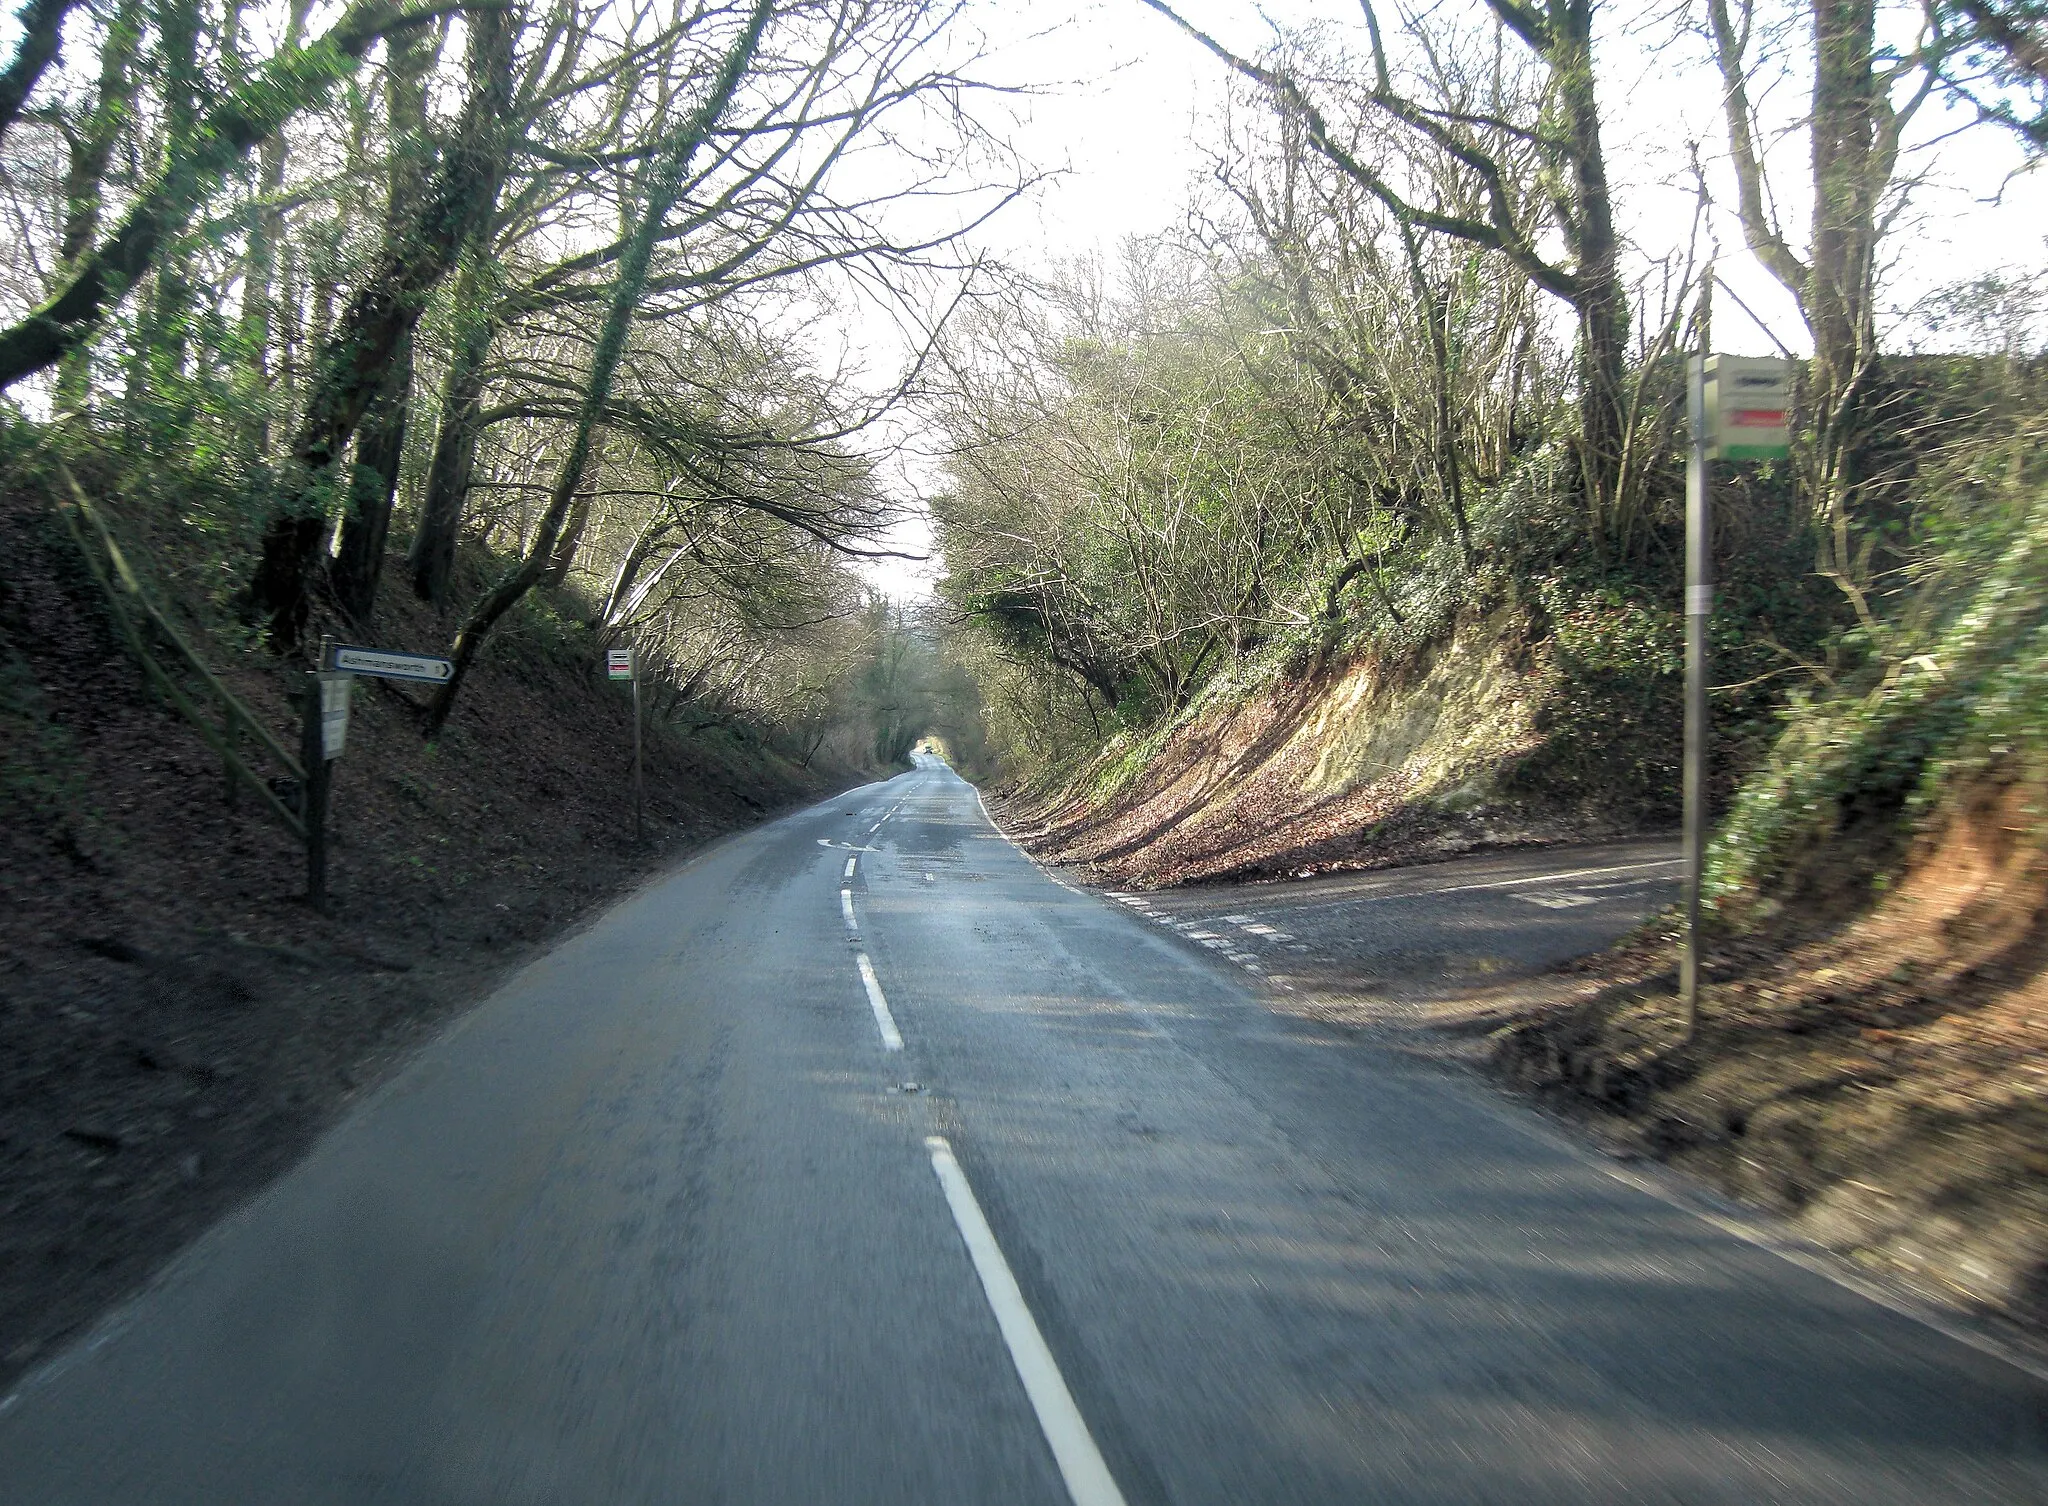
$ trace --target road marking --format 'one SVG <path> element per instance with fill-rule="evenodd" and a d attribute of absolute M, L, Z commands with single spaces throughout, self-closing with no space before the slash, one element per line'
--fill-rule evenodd
<path fill-rule="evenodd" d="M 852 879 L 855 873 L 857 861 L 857 856 L 847 858 L 843 877 L 848 880 Z"/>
<path fill-rule="evenodd" d="M 902 1051 L 904 1045 L 869 957 L 863 952 L 857 955 L 857 964 L 885 1049 L 892 1051 Z"/>
<path fill-rule="evenodd" d="M 1249 926 L 1255 922 L 1255 916 L 1241 914 L 1234 914 L 1221 917 L 1226 921 L 1234 925 L 1243 926 Z"/>
<path fill-rule="evenodd" d="M 1124 1506 L 1124 1499 L 1088 1429 L 946 1138 L 933 1136 L 925 1141 L 934 1169 L 1012 1359 L 1074 1506 Z"/>
<path fill-rule="evenodd" d="M 1432 897 L 1445 894 L 1516 887 L 1529 884 L 1552 883 L 1567 879 L 1656 868 L 1681 867 L 1682 858 L 1608 867 L 1591 868 L 1530 876 L 1523 878 L 1442 887 L 1387 894 L 1367 894 L 1347 899 L 1279 906 L 1262 913 L 1271 916 L 1345 908 L 1364 903 Z"/>
<path fill-rule="evenodd" d="M 842 912 L 846 926 L 849 931 L 857 930 L 857 924 L 851 890 L 842 888 L 840 895 L 842 906 Z"/>
<path fill-rule="evenodd" d="M 1574 892 L 1559 892 L 1555 893 L 1531 893 L 1512 896 L 1516 900 L 1550 909 L 1563 909 L 1598 903 L 1596 896 Z"/>

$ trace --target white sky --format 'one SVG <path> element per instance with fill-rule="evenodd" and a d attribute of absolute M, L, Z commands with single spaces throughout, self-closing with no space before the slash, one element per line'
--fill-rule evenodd
<path fill-rule="evenodd" d="M 1012 139 L 1038 166 L 1068 170 L 984 230 L 981 243 L 1012 262 L 1038 267 L 1178 224 L 1203 160 L 1198 142 L 1213 139 L 1227 83 L 1222 66 L 1137 0 L 1018 4 L 987 0 L 974 14 L 996 50 L 995 78 L 1038 85 L 1039 97 L 1020 103 Z M 1602 100 L 1609 167 L 1625 229 L 1643 251 L 1656 256 L 1685 240 L 1694 207 L 1685 176 L 1689 142 L 1699 141 L 1718 200 L 1733 203 L 1732 189 L 1718 165 L 1722 139 L 1718 77 L 1697 42 L 1666 46 L 1673 27 L 1662 8 L 1615 2 L 1602 15 Z M 1949 138 L 1908 157 L 1907 170 L 1928 175 L 1893 241 L 1886 301 L 1900 307 L 1931 288 L 1999 267 L 2039 268 L 2048 238 L 2048 194 L 2040 175 L 2006 181 L 2022 160 L 2008 137 L 1986 127 L 1950 135 L 1963 122 L 1929 101 L 1910 139 Z M 1262 15 L 1287 24 L 1322 21 L 1363 39 L 1354 0 L 1276 0 L 1264 5 L 1188 0 L 1181 12 L 1243 54 L 1255 54 L 1272 34 Z M 1795 353 L 1805 344 L 1790 298 L 1749 258 L 1732 215 L 1714 221 L 1721 277 Z M 1802 239 L 1806 138 L 1793 131 L 1769 158 L 1795 247 Z M 1737 354 L 1771 354 L 1773 342 L 1724 298 L 1716 304 L 1716 347 Z M 927 592 L 931 567 L 892 562 L 872 569 L 878 584 L 897 595 Z M 1759 104 L 1794 125 L 1805 86 L 1794 82 Z M 926 549 L 930 536 L 920 521 L 904 530 L 901 546 Z M 1637 10 L 1658 18 L 1632 21 Z"/>

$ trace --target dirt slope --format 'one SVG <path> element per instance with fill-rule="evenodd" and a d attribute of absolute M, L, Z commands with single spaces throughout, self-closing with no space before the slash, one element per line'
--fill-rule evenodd
<path fill-rule="evenodd" d="M 1021 794 L 1006 807 L 1028 849 L 1050 860 L 1082 864 L 1103 882 L 1146 888 L 1205 879 L 1295 876 L 1459 853 L 1486 846 L 1607 837 L 1640 828 L 1640 814 L 1545 795 L 1519 778 L 1524 766 L 1556 740 L 1546 715 L 1559 679 L 1543 642 L 1532 641 L 1523 615 L 1510 609 L 1464 625 L 1447 644 L 1395 666 L 1371 658 L 1299 679 L 1281 679 L 1248 698 L 1219 689 L 1160 737 L 1111 750 L 1079 779 L 1049 795 Z"/>
<path fill-rule="evenodd" d="M 302 849 L 248 796 L 230 810 L 217 757 L 142 685 L 69 538 L 38 501 L 0 498 L 0 1388 L 149 1275 L 171 1252 L 293 1161 L 351 1099 L 505 972 L 576 920 L 691 846 L 854 776 L 800 772 L 743 735 L 652 739 L 648 783 L 651 841 L 632 843 L 629 700 L 594 673 L 595 649 L 541 614 L 514 625 L 488 655 L 439 747 L 423 744 L 403 690 L 361 686 L 333 797 L 332 912 L 317 917 L 302 903 Z M 295 747 L 284 669 L 260 653 L 234 654 L 215 639 L 210 648 L 243 699 Z M 379 643 L 429 650 L 448 630 L 394 587 L 374 632 Z M 130 534 L 136 558 L 151 560 L 150 537 Z"/>

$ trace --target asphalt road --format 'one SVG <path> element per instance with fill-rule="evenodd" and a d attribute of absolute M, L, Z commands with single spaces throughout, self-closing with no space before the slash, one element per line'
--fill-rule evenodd
<path fill-rule="evenodd" d="M 1627 1185 L 1480 1086 L 1270 1012 L 1241 966 L 1107 900 L 1051 882 L 991 829 L 967 785 L 936 767 L 842 796 L 703 854 L 532 965 L 346 1120 L 298 1169 L 191 1249 L 152 1290 L 0 1410 L 0 1501 L 120 1503 L 1153 1503 L 2037 1502 L 2048 1499 L 2048 1386 Z"/>
<path fill-rule="evenodd" d="M 1165 891 L 1109 894 L 1119 904 L 1283 990 L 1368 991 L 1390 999 L 1418 1001 L 1532 973 L 1610 945 L 1654 912 L 1680 898 L 1680 843 L 1669 837 L 1603 844 L 1506 852 L 1400 869 L 1336 875 L 1304 882 L 1245 885 L 1200 885 Z"/>

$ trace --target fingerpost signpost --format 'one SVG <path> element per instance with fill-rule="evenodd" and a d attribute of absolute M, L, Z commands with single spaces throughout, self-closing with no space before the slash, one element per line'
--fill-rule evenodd
<path fill-rule="evenodd" d="M 359 646 L 337 645 L 323 636 L 316 669 L 307 675 L 303 698 L 301 762 L 305 775 L 301 788 L 300 814 L 304 827 L 307 862 L 307 898 L 314 910 L 324 912 L 327 900 L 326 869 L 326 822 L 332 778 L 331 763 L 345 751 L 352 683 L 357 675 L 438 684 L 452 677 L 454 664 L 448 659 Z"/>
<path fill-rule="evenodd" d="M 1685 630 L 1686 635 L 1683 770 L 1684 939 L 1680 967 L 1680 993 L 1687 1039 L 1697 1030 L 1704 856 L 1707 825 L 1706 767 L 1708 735 L 1706 686 L 1709 652 L 1708 629 L 1714 595 L 1709 462 L 1783 458 L 1789 455 L 1792 363 L 1784 359 L 1709 355 L 1691 357 L 1688 383 L 1689 447 L 1687 479 Z"/>

